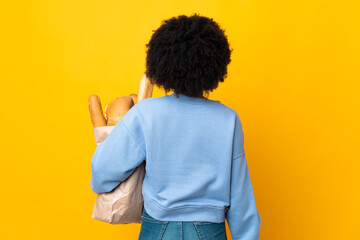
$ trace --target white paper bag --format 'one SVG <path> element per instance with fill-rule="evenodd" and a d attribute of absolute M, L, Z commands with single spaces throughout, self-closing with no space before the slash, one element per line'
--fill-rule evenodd
<path fill-rule="evenodd" d="M 142 185 L 145 175 L 145 167 L 146 161 L 139 165 L 129 177 L 110 192 L 101 193 L 97 195 L 93 209 L 92 218 L 113 224 L 141 223 L 141 218 L 144 208 L 144 200 L 142 194 Z M 96 145 L 105 140 L 111 131 L 116 126 L 105 126 L 103 127 L 95 127 L 94 132 Z"/>

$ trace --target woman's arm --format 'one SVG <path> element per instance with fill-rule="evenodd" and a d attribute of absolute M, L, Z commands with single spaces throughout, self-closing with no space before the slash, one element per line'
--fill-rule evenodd
<path fill-rule="evenodd" d="M 247 163 L 244 148 L 244 136 L 241 121 L 236 113 L 234 134 L 233 157 L 232 161 L 231 180 L 230 186 L 231 192 L 230 205 L 225 215 L 229 226 L 232 237 L 235 240 L 258 240 L 260 235 L 260 231 L 261 219 L 256 207 L 255 199 L 251 181 Z"/>
<path fill-rule="evenodd" d="M 129 110 L 117 124 L 104 141 L 98 144 L 91 161 L 91 181 L 90 185 L 92 190 L 96 193 L 109 192 L 111 191 L 130 176 L 137 166 L 138 166 L 145 160 L 146 156 L 141 131 L 138 120 L 136 117 L 136 106 L 135 106 Z"/>
<path fill-rule="evenodd" d="M 261 218 L 257 210 L 252 186 L 249 173 L 248 167 L 246 161 L 245 153 L 233 160 L 232 164 L 231 191 L 231 199 L 230 206 L 226 213 L 226 217 L 231 233 L 233 240 L 258 240 L 260 233 Z"/>

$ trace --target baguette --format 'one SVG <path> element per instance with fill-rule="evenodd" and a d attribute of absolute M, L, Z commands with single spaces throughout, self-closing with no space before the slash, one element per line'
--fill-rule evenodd
<path fill-rule="evenodd" d="M 138 93 L 137 102 L 141 101 L 141 100 L 146 98 L 150 98 L 152 97 L 153 87 L 153 83 L 152 85 L 150 81 L 147 77 L 145 73 L 140 80 L 138 89 Z"/>
<path fill-rule="evenodd" d="M 88 101 L 90 115 L 92 123 L 94 128 L 97 127 L 106 126 L 106 120 L 103 114 L 101 103 L 99 96 L 95 95 L 90 95 Z"/>

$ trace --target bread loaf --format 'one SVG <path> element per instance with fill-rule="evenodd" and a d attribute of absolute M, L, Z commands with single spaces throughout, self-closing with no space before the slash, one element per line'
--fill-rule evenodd
<path fill-rule="evenodd" d="M 116 98 L 115 100 L 111 101 L 109 105 L 105 107 L 105 117 L 107 122 L 107 126 L 115 126 L 121 119 L 126 113 L 134 104 L 134 103 L 131 97 L 127 95 Z"/>

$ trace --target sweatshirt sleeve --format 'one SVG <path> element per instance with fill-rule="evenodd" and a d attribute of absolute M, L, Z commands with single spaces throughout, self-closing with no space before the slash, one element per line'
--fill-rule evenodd
<path fill-rule="evenodd" d="M 90 185 L 94 193 L 110 192 L 122 182 L 128 178 L 133 172 L 146 158 L 143 135 L 139 119 L 136 113 L 135 104 L 122 118 L 109 134 L 105 140 L 97 145 L 96 149 L 91 161 L 91 180 Z"/>
<path fill-rule="evenodd" d="M 230 189 L 231 187 L 230 202 L 230 206 L 225 214 L 233 240 L 258 240 L 260 236 L 260 231 L 261 219 L 256 207 L 255 199 L 247 163 L 244 148 L 244 136 L 241 123 L 238 116 L 236 116 L 235 130 L 234 135 L 233 155 L 232 164 Z"/>

